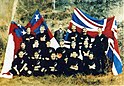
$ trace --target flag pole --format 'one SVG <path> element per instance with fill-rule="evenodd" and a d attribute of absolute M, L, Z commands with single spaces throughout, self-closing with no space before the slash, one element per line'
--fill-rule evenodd
<path fill-rule="evenodd" d="M 12 15 L 11 20 L 12 22 L 14 20 L 15 12 L 16 14 L 16 9 L 18 2 L 18 0 L 14 0 L 12 11 Z M 6 32 L 9 32 L 10 24 L 12 23 L 9 23 L 8 27 L 8 31 Z"/>

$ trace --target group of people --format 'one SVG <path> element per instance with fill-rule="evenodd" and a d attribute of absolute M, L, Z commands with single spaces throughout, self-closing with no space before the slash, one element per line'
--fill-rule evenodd
<path fill-rule="evenodd" d="M 17 75 L 22 76 L 20 75 L 27 76 L 32 76 L 30 75 L 38 76 L 42 76 L 45 74 L 50 74 L 59 75 L 63 74 L 68 76 L 77 74 L 78 73 L 87 74 L 91 74 L 95 75 L 99 74 L 104 73 L 105 68 L 105 64 L 106 58 L 105 51 L 107 50 L 108 44 L 108 38 L 104 35 L 102 33 L 102 29 L 100 28 L 98 28 L 98 34 L 94 39 L 96 40 L 92 41 L 91 39 L 92 39 L 87 33 L 87 29 L 85 28 L 83 28 L 82 33 L 78 33 L 75 26 L 73 25 L 71 29 L 72 32 L 68 34 L 68 39 L 66 39 L 70 42 L 69 44 L 70 48 L 65 47 L 65 41 L 64 39 L 67 33 L 62 30 L 62 26 L 61 24 L 59 30 L 55 31 L 54 37 L 55 37 L 58 42 L 60 46 L 56 49 L 50 46 L 50 39 L 47 32 L 43 26 L 40 29 L 40 33 L 36 34 L 36 36 L 35 37 L 32 33 L 31 35 L 31 29 L 29 28 L 27 28 L 26 33 L 22 38 L 23 40 L 21 44 L 20 43 L 20 48 L 16 54 L 10 71 L 13 75 Z M 81 56 L 81 58 L 78 57 Z"/>

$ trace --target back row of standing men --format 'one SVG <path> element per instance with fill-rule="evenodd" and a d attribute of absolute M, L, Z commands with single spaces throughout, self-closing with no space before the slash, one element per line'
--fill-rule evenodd
<path fill-rule="evenodd" d="M 98 34 L 93 42 L 92 43 L 91 38 L 87 33 L 87 31 L 84 27 L 82 33 L 78 33 L 75 26 L 73 25 L 71 29 L 73 31 L 69 34 L 68 39 L 69 42 L 70 40 L 70 47 L 69 49 L 64 46 L 64 37 L 66 36 L 66 32 L 62 30 L 62 26 L 61 24 L 59 30 L 55 31 L 55 32 L 54 36 L 60 45 L 56 50 L 52 47 L 50 47 L 50 39 L 47 32 L 44 27 L 41 27 L 40 29 L 40 33 L 35 36 L 32 34 L 30 28 L 27 28 L 27 33 L 21 38 L 23 38 L 23 42 L 21 43 L 20 48 L 17 53 L 16 56 L 17 58 L 14 59 L 10 72 L 15 75 L 26 75 L 24 76 L 32 75 L 37 76 L 47 74 L 63 74 L 70 75 L 78 73 L 90 74 L 94 74 L 95 75 L 100 73 L 104 73 L 105 67 L 105 62 L 106 58 L 105 51 L 107 50 L 108 44 L 108 40 L 106 36 L 102 34 L 102 30 L 100 27 L 98 30 Z M 79 53 L 79 50 L 81 50 L 81 53 Z M 82 56 L 80 59 L 79 56 L 82 55 Z"/>

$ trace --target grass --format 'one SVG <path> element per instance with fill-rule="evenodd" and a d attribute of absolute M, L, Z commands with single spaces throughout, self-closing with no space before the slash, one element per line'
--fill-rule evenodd
<path fill-rule="evenodd" d="M 108 75 L 102 75 L 94 76 L 90 75 L 84 76 L 80 74 L 77 74 L 75 77 L 71 76 L 67 77 L 63 75 L 58 77 L 53 75 L 47 75 L 40 77 L 36 77 L 32 76 L 28 77 L 22 76 L 20 77 L 16 76 L 12 79 L 8 79 L 0 78 L 0 86 L 16 86 L 14 85 L 19 86 L 52 86 L 50 85 L 55 86 L 64 86 L 66 85 L 71 86 L 78 85 L 82 86 L 95 85 L 93 86 L 98 85 L 124 85 L 123 79 L 124 75 L 124 74 L 121 74 L 117 76 L 114 76 L 110 73 L 106 74 Z"/>

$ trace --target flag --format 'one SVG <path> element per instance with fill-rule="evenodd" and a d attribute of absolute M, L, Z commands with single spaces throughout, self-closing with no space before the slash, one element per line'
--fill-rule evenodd
<path fill-rule="evenodd" d="M 40 28 L 42 25 L 46 28 L 45 29 L 47 32 L 49 36 L 51 44 L 49 45 L 54 48 L 55 48 L 55 49 L 59 47 L 59 45 L 57 41 L 54 37 L 47 25 L 44 19 L 40 13 L 39 10 L 36 10 L 36 11 L 33 16 L 31 20 L 29 22 L 26 27 L 30 27 L 33 34 L 34 32 L 35 36 L 36 34 L 40 33 Z"/>
<path fill-rule="evenodd" d="M 107 55 L 108 57 L 113 59 L 112 62 L 113 60 L 113 64 L 112 71 L 114 75 L 118 75 L 118 74 L 122 73 L 122 64 L 119 52 L 117 37 L 116 29 L 117 31 L 115 17 L 111 17 L 106 19 L 97 20 L 99 19 L 94 18 L 80 10 L 81 9 L 76 8 L 75 7 L 74 12 L 72 15 L 72 19 L 70 23 L 68 28 L 66 37 L 65 38 L 65 42 L 68 43 L 68 34 L 72 32 L 71 31 L 70 29 L 72 25 L 75 25 L 77 29 L 78 32 L 80 32 L 83 27 L 84 29 L 84 27 L 88 30 L 87 34 L 91 36 L 92 37 L 93 37 L 97 36 L 98 32 L 97 33 L 98 29 L 97 31 L 98 28 L 102 28 L 103 34 L 107 37 L 113 40 L 113 47 L 110 48 L 110 44 L 109 44 L 107 52 Z"/>
<path fill-rule="evenodd" d="M 3 66 L 0 76 L 0 77 L 11 78 L 13 77 L 13 75 L 9 73 L 10 68 L 11 70 L 12 63 L 14 59 L 14 56 L 17 52 L 20 47 L 20 43 L 22 42 L 22 36 L 26 33 L 25 29 L 26 31 L 25 27 L 21 26 L 21 25 L 16 23 L 12 21 L 10 27 L 9 32 L 8 43 L 7 44 L 5 56 Z"/>
<path fill-rule="evenodd" d="M 33 16 L 32 18 L 26 26 L 26 28 L 30 27 L 31 28 L 31 32 L 35 34 L 37 34 L 33 31 L 36 29 L 40 29 L 40 27 L 44 21 L 43 17 L 41 16 L 39 10 L 36 10 L 36 11 Z"/>
<path fill-rule="evenodd" d="M 116 39 L 116 42 L 109 38 L 109 46 L 107 51 L 107 55 L 113 63 L 112 66 L 112 70 L 114 75 L 117 75 L 122 73 L 122 67 L 123 65 L 119 54 L 116 49 L 116 47 L 118 46 L 114 45 L 114 42 L 118 44 Z"/>
<path fill-rule="evenodd" d="M 108 43 L 109 41 L 109 46 L 107 51 L 107 55 L 113 63 L 112 68 L 113 74 L 116 75 L 121 74 L 122 73 L 122 69 L 123 65 L 120 57 L 120 53 L 118 44 L 117 35 L 117 26 L 115 18 L 112 26 L 113 38 L 112 40 L 110 37 Z"/>

